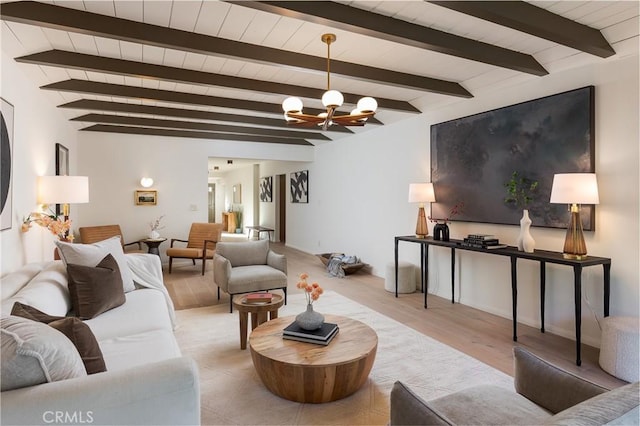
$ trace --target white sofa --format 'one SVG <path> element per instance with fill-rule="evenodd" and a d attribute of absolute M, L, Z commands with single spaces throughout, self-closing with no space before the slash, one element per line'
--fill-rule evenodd
<path fill-rule="evenodd" d="M 86 424 L 131 425 L 192 425 L 200 423 L 200 398 L 197 366 L 191 358 L 182 357 L 173 333 L 174 325 L 173 306 L 162 281 L 162 272 L 159 257 L 147 254 L 126 254 L 137 289 L 125 293 L 126 303 L 85 322 L 94 334 L 104 358 L 107 371 L 75 378 L 4 391 L 1 395 L 1 424 Z M 50 315 L 65 316 L 71 309 L 66 270 L 62 260 L 28 265 L 1 278 L 1 313 L 4 318 L 9 315 L 15 302 L 26 304 Z M 154 275 L 161 283 L 154 288 L 147 281 Z"/>

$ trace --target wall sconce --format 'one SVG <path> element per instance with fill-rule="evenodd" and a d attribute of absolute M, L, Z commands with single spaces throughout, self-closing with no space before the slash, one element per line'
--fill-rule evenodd
<path fill-rule="evenodd" d="M 145 188 L 149 188 L 152 186 L 154 182 L 152 178 L 148 177 L 143 177 L 140 181 L 141 186 Z"/>
<path fill-rule="evenodd" d="M 63 204 L 63 214 L 66 221 L 69 215 L 69 204 L 89 203 L 89 192 L 88 177 L 84 176 L 40 176 L 38 179 L 38 185 L 37 202 L 40 204 Z"/>
<path fill-rule="evenodd" d="M 424 203 L 429 202 L 436 202 L 432 183 L 411 183 L 409 189 L 409 194 L 408 201 L 411 203 L 419 203 L 419 208 L 415 234 L 417 238 L 426 238 L 428 234 L 428 230 L 425 211 L 424 210 Z"/>
<path fill-rule="evenodd" d="M 571 217 L 567 229 L 563 252 L 563 258 L 580 260 L 586 257 L 587 253 L 586 244 L 584 240 L 582 222 L 580 216 L 580 204 L 599 204 L 599 199 L 597 185 L 596 175 L 592 173 L 570 173 L 566 174 L 555 174 L 553 181 L 550 202 L 553 203 L 568 204 L 571 213 Z"/>

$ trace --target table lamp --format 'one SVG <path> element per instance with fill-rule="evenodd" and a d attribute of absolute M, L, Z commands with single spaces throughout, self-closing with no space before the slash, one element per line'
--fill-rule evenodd
<path fill-rule="evenodd" d="M 37 202 L 40 204 L 62 204 L 64 219 L 68 221 L 69 211 L 69 204 L 85 203 L 89 203 L 89 192 L 88 177 L 84 176 L 40 176 L 38 179 L 38 185 Z"/>
<path fill-rule="evenodd" d="M 409 196 L 408 198 L 410 203 L 419 203 L 419 208 L 415 234 L 417 238 L 426 238 L 428 234 L 428 229 L 424 207 L 424 203 L 429 202 L 436 202 L 433 185 L 432 183 L 411 183 L 409 189 Z"/>
<path fill-rule="evenodd" d="M 571 215 L 566 235 L 563 252 L 563 256 L 568 259 L 573 259 L 580 260 L 586 257 L 587 253 L 586 245 L 584 240 L 582 223 L 580 216 L 580 204 L 598 204 L 599 202 L 596 175 L 592 173 L 569 173 L 565 174 L 555 174 L 553 180 L 550 202 L 553 203 L 568 204 Z"/>

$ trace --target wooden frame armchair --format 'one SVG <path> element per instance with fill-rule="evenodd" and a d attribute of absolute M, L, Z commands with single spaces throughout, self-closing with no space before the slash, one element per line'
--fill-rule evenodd
<path fill-rule="evenodd" d="M 124 238 L 121 229 L 119 225 L 103 225 L 101 226 L 80 227 L 79 230 L 81 241 L 85 244 L 90 244 L 105 240 L 115 236 L 119 236 L 122 244 L 123 251 L 130 253 L 147 253 L 143 248 L 140 240 L 128 243 L 124 243 Z M 138 245 L 137 249 L 131 250 L 127 250 L 127 246 Z"/>
<path fill-rule="evenodd" d="M 191 259 L 194 266 L 196 259 L 202 259 L 202 275 L 204 275 L 206 262 L 207 259 L 213 259 L 217 243 L 220 239 L 222 231 L 222 224 L 218 223 L 192 223 L 190 230 L 188 240 L 173 238 L 171 239 L 170 246 L 165 252 L 169 258 L 169 274 L 172 270 L 172 262 L 174 258 L 182 258 Z M 187 243 L 186 247 L 174 247 L 175 242 Z"/>

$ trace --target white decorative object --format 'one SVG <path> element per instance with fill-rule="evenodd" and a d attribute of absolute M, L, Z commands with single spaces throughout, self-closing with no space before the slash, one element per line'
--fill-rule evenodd
<path fill-rule="evenodd" d="M 535 241 L 530 233 L 530 229 L 532 222 L 529 216 L 529 213 L 527 209 L 523 209 L 523 216 L 520 221 L 520 233 L 518 237 L 517 244 L 519 251 L 523 251 L 527 253 L 533 253 L 535 248 Z"/>
<path fill-rule="evenodd" d="M 640 319 L 636 317 L 607 317 L 602 320 L 602 327 L 601 342 L 599 358 L 599 364 L 603 370 L 620 379 L 630 382 L 634 382 L 640 380 L 640 359 L 638 350 L 640 343 Z"/>
<path fill-rule="evenodd" d="M 150 239 L 158 239 L 160 237 L 160 233 L 157 231 L 155 230 L 151 230 L 148 235 Z"/>

